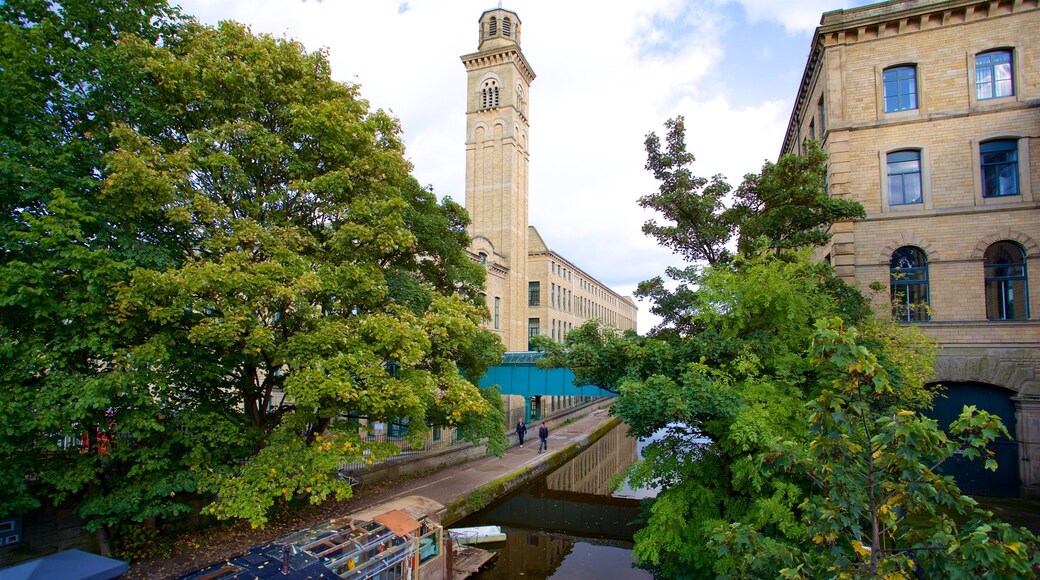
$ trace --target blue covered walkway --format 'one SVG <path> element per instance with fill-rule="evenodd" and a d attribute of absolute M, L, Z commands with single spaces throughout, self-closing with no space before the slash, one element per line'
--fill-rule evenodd
<path fill-rule="evenodd" d="M 594 397 L 614 397 L 616 394 L 596 386 L 577 387 L 574 383 L 574 374 L 568 369 L 540 369 L 536 367 L 537 360 L 545 355 L 540 352 L 508 352 L 504 355 L 502 364 L 491 368 L 480 382 L 480 387 L 500 386 L 502 395 L 518 395 L 528 398 L 538 396 Z"/>

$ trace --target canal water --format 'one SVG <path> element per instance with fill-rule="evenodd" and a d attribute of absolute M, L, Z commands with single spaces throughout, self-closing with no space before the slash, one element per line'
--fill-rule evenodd
<path fill-rule="evenodd" d="M 475 577 L 484 580 L 524 577 L 532 579 L 650 579 L 650 573 L 633 567 L 632 552 L 635 521 L 639 514 L 639 499 L 654 494 L 647 490 L 634 490 L 626 486 L 615 493 L 613 483 L 639 456 L 639 442 L 628 436 L 627 425 L 621 424 L 569 462 L 452 526 L 500 525 L 508 538 L 505 542 L 480 546 L 499 554 L 493 566 Z"/>

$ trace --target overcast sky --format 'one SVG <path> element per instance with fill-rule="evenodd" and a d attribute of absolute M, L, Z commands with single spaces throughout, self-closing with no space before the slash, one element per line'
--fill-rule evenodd
<path fill-rule="evenodd" d="M 758 171 L 765 159 L 776 160 L 813 34 L 823 12 L 868 3 L 863 0 L 650 0 L 607 2 L 512 0 L 502 6 L 517 13 L 522 23 L 521 49 L 537 75 L 529 94 L 530 146 L 530 223 L 536 226 L 550 248 L 622 294 L 631 294 L 639 282 L 653 277 L 681 261 L 640 233 L 641 224 L 651 217 L 635 201 L 658 187 L 645 168 L 643 141 L 648 131 L 662 132 L 665 119 L 685 115 L 688 147 L 696 157 L 694 174 L 707 177 L 721 172 L 735 187 L 746 173 Z M 335 79 L 359 84 L 372 107 L 390 110 L 402 122 L 408 157 L 420 182 L 464 204 L 466 74 L 459 57 L 477 50 L 479 15 L 498 4 L 497 0 L 189 0 L 180 3 L 185 12 L 208 24 L 230 19 L 251 25 L 253 32 L 297 39 L 310 51 L 327 48 Z M 639 302 L 639 331 L 644 333 L 655 323 L 645 302 Z"/>

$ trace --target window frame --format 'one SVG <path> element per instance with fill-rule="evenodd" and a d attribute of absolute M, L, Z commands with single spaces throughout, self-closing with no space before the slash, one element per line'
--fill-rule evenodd
<path fill-rule="evenodd" d="M 1005 198 L 1020 196 L 1022 191 L 1020 173 L 1019 139 L 993 139 L 980 142 L 978 160 L 983 198 L 988 199 Z M 1002 193 L 1003 189 L 996 193 L 987 194 L 987 176 L 990 170 L 1002 174 L 1001 168 L 1014 166 L 1012 174 L 1014 180 L 1013 191 L 1009 193 Z M 1014 155 L 1012 160 L 999 162 L 987 162 L 983 155 L 1001 152 L 1010 152 Z M 1008 147 L 997 148 L 997 144 L 1002 145 L 1008 144 Z"/>
<path fill-rule="evenodd" d="M 1032 189 L 1030 170 L 1028 161 L 1030 157 L 1030 139 L 1027 133 L 1019 131 L 1004 131 L 1004 132 L 985 134 L 972 139 L 972 168 L 974 185 L 975 203 L 979 206 L 1014 203 L 1029 203 L 1034 201 L 1034 195 Z M 1018 188 L 1019 193 L 1015 195 L 985 196 L 984 191 L 981 151 L 983 144 L 1000 140 L 1012 140 L 1017 142 L 1018 170 L 1017 174 Z M 1021 160 L 1028 160 L 1024 164 Z"/>
<path fill-rule="evenodd" d="M 922 161 L 921 151 L 917 149 L 902 149 L 886 153 L 886 182 L 888 186 L 888 198 L 890 206 L 911 206 L 924 204 Z M 916 175 L 917 184 L 917 200 L 908 202 L 906 195 L 907 176 Z M 899 178 L 902 197 L 902 203 L 893 203 L 892 178 Z M 893 164 L 903 164 L 911 161 L 916 163 L 916 171 L 893 170 Z M 892 159 L 897 156 L 906 158 Z"/>
<path fill-rule="evenodd" d="M 988 104 L 989 102 L 1003 100 L 1014 100 L 1019 91 L 1016 85 L 1016 71 L 1021 70 L 1016 65 L 1016 51 L 1011 47 L 994 47 L 969 55 L 969 70 L 971 71 L 970 90 L 972 97 L 973 105 L 983 102 Z M 994 54 L 1007 54 L 1010 71 L 1010 93 L 1005 95 L 996 95 L 988 97 L 979 97 L 979 90 L 980 86 L 979 79 L 979 59 Z M 995 88 L 997 84 L 996 75 L 996 65 L 990 63 L 987 67 L 991 72 L 991 79 L 988 84 Z"/>
<path fill-rule="evenodd" d="M 919 66 L 915 63 L 902 63 L 885 67 L 881 72 L 881 94 L 882 98 L 881 109 L 885 114 L 904 113 L 911 111 L 917 111 L 921 109 L 920 92 L 921 94 Z M 903 106 L 889 110 L 889 97 L 887 89 L 889 82 L 888 75 L 891 73 L 897 75 L 901 71 L 908 71 L 912 73 L 913 87 L 912 93 L 907 93 L 906 98 L 912 97 L 912 106 Z M 904 95 L 899 91 L 895 95 L 897 106 L 903 101 Z M 900 84 L 906 80 L 898 77 L 892 80 L 896 85 L 897 91 Z"/>
<path fill-rule="evenodd" d="M 540 281 L 529 281 L 528 295 L 528 307 L 540 307 Z"/>
<path fill-rule="evenodd" d="M 930 320 L 929 308 L 930 304 L 929 262 L 927 253 L 921 248 L 917 246 L 907 245 L 898 248 L 892 252 L 889 264 L 890 301 L 892 309 L 892 315 L 899 323 L 926 322 Z M 907 250 L 917 252 L 923 261 L 923 265 L 900 267 L 896 266 L 897 255 Z M 910 302 L 912 292 L 908 289 L 915 286 L 923 286 L 924 302 Z M 900 288 L 905 288 L 905 316 L 897 313 L 897 307 L 904 307 L 904 303 L 897 306 L 896 298 Z M 897 278 L 897 275 L 917 274 L 923 272 L 923 277 L 919 279 Z"/>
<path fill-rule="evenodd" d="M 984 281 L 984 293 L 985 307 L 987 320 L 1003 322 L 1023 321 L 1030 319 L 1029 288 L 1027 258 L 1027 253 L 1024 247 L 1016 241 L 1004 239 L 994 242 L 987 247 L 983 255 Z M 990 309 L 991 283 L 996 283 L 1000 287 L 1001 298 L 1006 297 L 1008 287 L 1016 281 L 1021 282 L 1022 294 L 1021 302 L 1024 303 L 1023 316 L 1008 318 L 1006 314 L 1006 304 L 1002 299 L 1002 311 L 999 316 L 992 316 Z M 1005 263 L 995 262 L 989 262 L 992 250 L 1003 244 L 1009 245 L 1017 249 L 1020 262 L 1009 262 Z M 990 275 L 990 270 L 1001 268 L 1018 267 L 1021 273 L 1017 275 Z"/>
<path fill-rule="evenodd" d="M 930 151 L 928 147 L 919 144 L 909 143 L 901 143 L 878 151 L 878 172 L 880 187 L 882 213 L 914 212 L 933 209 L 933 203 L 931 187 L 931 178 Z M 888 155 L 904 151 L 917 151 L 919 155 L 921 190 L 922 203 L 891 205 L 890 200 L 888 162 Z"/>

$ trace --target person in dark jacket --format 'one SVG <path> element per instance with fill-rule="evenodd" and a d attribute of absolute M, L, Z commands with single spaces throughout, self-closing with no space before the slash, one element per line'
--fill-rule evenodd
<path fill-rule="evenodd" d="M 538 434 L 540 442 L 538 452 L 541 453 L 544 447 L 544 451 L 548 451 L 547 439 L 549 434 L 548 428 L 544 422 L 542 422 L 539 429 Z"/>
<path fill-rule="evenodd" d="M 527 429 L 521 418 L 518 422 L 515 430 L 519 440 L 520 446 L 522 449 Z"/>

